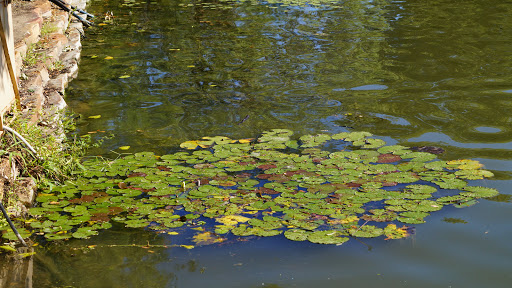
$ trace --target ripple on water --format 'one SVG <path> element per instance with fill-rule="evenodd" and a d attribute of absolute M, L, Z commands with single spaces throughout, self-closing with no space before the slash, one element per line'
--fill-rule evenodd
<path fill-rule="evenodd" d="M 381 90 L 385 90 L 389 88 L 388 86 L 379 84 L 371 84 L 367 85 L 364 85 L 351 88 L 334 88 L 333 91 L 344 91 L 348 90 L 359 91 L 364 91 Z"/>
<path fill-rule="evenodd" d="M 411 123 L 405 119 L 401 117 L 398 117 L 390 115 L 379 113 L 370 113 L 370 115 L 372 115 L 376 117 L 388 120 L 390 123 L 394 125 L 409 126 L 411 125 Z"/>
<path fill-rule="evenodd" d="M 475 130 L 482 133 L 497 133 L 502 131 L 502 129 L 495 127 L 480 126 L 473 129 Z"/>
<path fill-rule="evenodd" d="M 442 133 L 432 132 L 427 132 L 422 135 L 417 137 L 410 138 L 406 141 L 413 143 L 414 142 L 423 142 L 438 143 L 442 143 L 461 148 L 472 149 L 505 149 L 507 150 L 511 148 L 512 142 L 499 143 L 494 141 L 491 143 L 476 142 L 466 143 L 453 140 L 450 136 Z"/>

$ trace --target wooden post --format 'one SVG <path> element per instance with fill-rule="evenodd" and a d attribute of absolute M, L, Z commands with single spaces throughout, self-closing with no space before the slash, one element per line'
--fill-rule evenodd
<path fill-rule="evenodd" d="M 12 104 L 16 101 L 19 110 L 21 110 L 18 87 L 13 65 L 14 55 L 14 39 L 13 34 L 12 13 L 10 1 L 3 0 L 0 4 L 0 36 L 2 44 L 0 47 L 0 116 L 3 116 L 5 112 L 9 110 Z M 0 123 L 1 130 L 0 131 L 3 132 L 3 123 Z M 0 121 L 4 121 L 1 118 Z"/>

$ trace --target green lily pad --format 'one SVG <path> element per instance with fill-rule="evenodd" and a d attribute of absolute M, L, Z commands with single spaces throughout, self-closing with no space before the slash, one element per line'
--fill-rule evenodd
<path fill-rule="evenodd" d="M 469 191 L 460 193 L 460 195 L 469 197 L 484 198 L 488 198 L 493 197 L 498 195 L 499 193 L 496 189 L 477 186 L 466 186 L 462 189 L 465 191 Z"/>
<path fill-rule="evenodd" d="M 371 148 L 376 148 L 384 146 L 387 143 L 383 140 L 381 139 L 377 139 L 371 138 L 370 139 L 366 139 L 365 144 L 361 146 L 364 148 L 370 149 Z"/>
<path fill-rule="evenodd" d="M 442 179 L 435 181 L 431 181 L 434 183 L 438 185 L 443 189 L 463 189 L 467 184 L 468 183 L 463 180 L 454 178 L 444 178 L 446 179 Z"/>
<path fill-rule="evenodd" d="M 370 238 L 376 237 L 380 236 L 384 234 L 384 230 L 381 228 L 376 227 L 371 225 L 365 225 L 357 228 L 353 228 L 348 230 L 351 236 L 355 237 Z"/>
<path fill-rule="evenodd" d="M 311 243 L 326 244 L 342 244 L 350 239 L 347 237 L 343 237 L 344 235 L 340 231 L 334 230 L 327 230 L 325 231 L 321 231 L 309 232 L 307 237 L 308 241 L 313 242 Z"/>
<path fill-rule="evenodd" d="M 149 223 L 147 220 L 139 219 L 136 219 L 132 220 L 128 220 L 124 221 L 126 227 L 136 228 L 145 227 L 149 225 Z"/>
<path fill-rule="evenodd" d="M 311 233 L 304 230 L 296 229 L 291 229 L 286 231 L 285 230 L 284 236 L 288 239 L 294 241 L 306 241 L 308 238 L 308 233 Z"/>
<path fill-rule="evenodd" d="M 301 136 L 299 140 L 303 143 L 302 144 L 301 147 L 305 148 L 318 146 L 331 139 L 331 136 L 326 134 L 320 134 L 316 135 L 307 135 Z"/>
<path fill-rule="evenodd" d="M 2 237 L 8 240 L 14 241 L 18 241 L 18 239 L 15 233 L 9 228 L 9 230 L 6 230 L 5 233 L 2 234 Z M 32 232 L 24 228 L 17 228 L 17 230 L 20 235 L 24 240 L 32 235 Z"/>
<path fill-rule="evenodd" d="M 74 238 L 78 238 L 85 239 L 89 238 L 90 236 L 97 235 L 98 233 L 96 230 L 91 227 L 79 227 L 76 232 L 72 233 L 72 235 Z"/>

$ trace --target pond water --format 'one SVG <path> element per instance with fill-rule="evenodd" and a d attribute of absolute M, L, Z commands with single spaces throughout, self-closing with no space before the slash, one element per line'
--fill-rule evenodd
<path fill-rule="evenodd" d="M 413 146 L 431 145 L 445 148 L 441 159 L 476 159 L 496 174 L 494 178 L 471 183 L 498 189 L 502 194 L 465 209 L 446 208 L 429 216 L 425 224 L 416 225 L 416 233 L 407 239 L 385 241 L 383 237 L 362 241 L 352 240 L 340 246 L 293 242 L 281 237 L 259 238 L 187 249 L 158 247 L 153 245 L 172 245 L 173 238 L 138 229 L 111 229 L 87 240 L 75 240 L 38 250 L 32 261 L 34 287 L 442 287 L 510 287 L 512 262 L 511 230 L 512 122 L 512 5 L 503 1 L 313 1 L 311 5 L 301 1 L 246 1 L 112 0 L 89 2 L 88 11 L 99 16 L 98 26 L 87 31 L 79 75 L 68 88 L 66 100 L 71 108 L 82 115 L 78 131 L 98 136 L 115 134 L 90 154 L 115 157 L 117 153 L 151 151 L 161 155 L 175 150 L 181 142 L 207 136 L 223 135 L 235 138 L 253 137 L 270 128 L 289 128 L 298 134 L 368 131 L 391 143 Z M 118 150 L 122 146 L 130 146 L 129 150 Z M 102 16 L 111 12 L 109 20 Z"/>

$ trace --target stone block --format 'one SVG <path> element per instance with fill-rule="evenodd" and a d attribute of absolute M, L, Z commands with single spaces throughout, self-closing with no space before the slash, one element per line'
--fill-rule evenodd
<path fill-rule="evenodd" d="M 46 0 L 38 0 L 34 1 L 34 7 L 35 5 L 34 12 L 35 12 L 40 16 L 44 18 L 48 18 L 51 17 L 52 13 L 51 8 L 52 8 L 52 4 L 48 1 Z"/>
<path fill-rule="evenodd" d="M 21 203 L 27 207 L 32 207 L 32 203 L 34 203 L 36 195 L 37 186 L 35 182 L 32 178 L 22 178 L 18 180 L 20 185 L 15 189 L 17 196 Z"/>
<path fill-rule="evenodd" d="M 53 25 L 58 28 L 60 33 L 64 33 L 67 30 L 69 21 L 69 17 L 68 13 L 62 10 L 58 9 L 54 9 L 53 11 L 54 17 L 53 16 L 54 21 L 52 25 Z"/>
<path fill-rule="evenodd" d="M 68 85 L 68 75 L 65 73 L 59 75 L 54 79 L 49 80 L 47 86 L 49 89 L 57 91 L 63 94 L 65 89 Z"/>
<path fill-rule="evenodd" d="M 40 37 L 41 25 L 42 27 L 43 20 L 41 17 L 37 17 L 32 21 L 26 23 L 26 31 L 23 36 L 24 41 L 27 46 L 29 46 L 39 41 Z"/>
<path fill-rule="evenodd" d="M 23 59 L 25 56 L 28 48 L 26 44 L 24 42 L 20 42 L 16 47 L 15 45 L 15 60 L 14 58 L 15 64 L 15 70 L 18 80 L 20 76 L 20 72 L 23 66 Z"/>
<path fill-rule="evenodd" d="M 60 93 L 56 91 L 51 91 L 47 96 L 47 105 L 49 105 L 50 106 L 52 110 L 56 110 L 56 112 L 61 110 L 67 107 L 67 104 L 64 99 Z"/>

